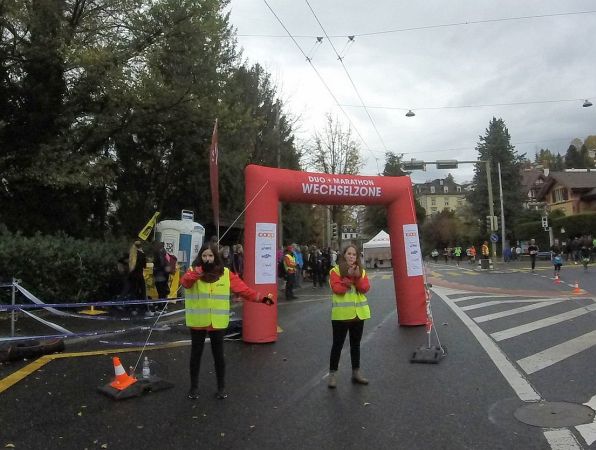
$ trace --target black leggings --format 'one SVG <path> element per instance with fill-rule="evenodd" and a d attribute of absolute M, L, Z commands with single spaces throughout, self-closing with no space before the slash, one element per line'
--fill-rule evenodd
<path fill-rule="evenodd" d="M 218 390 L 224 389 L 225 385 L 225 370 L 224 349 L 223 347 L 225 330 L 214 330 L 212 331 L 191 329 L 191 341 L 190 374 L 191 388 L 197 388 L 202 354 L 207 333 L 209 333 L 213 357 L 214 359 Z"/>
<path fill-rule="evenodd" d="M 363 333 L 364 320 L 360 320 L 350 321 L 332 320 L 333 338 L 333 343 L 330 358 L 330 371 L 337 371 L 342 350 L 346 335 L 349 330 L 350 350 L 352 369 L 359 369 L 360 365 L 360 343 Z"/>

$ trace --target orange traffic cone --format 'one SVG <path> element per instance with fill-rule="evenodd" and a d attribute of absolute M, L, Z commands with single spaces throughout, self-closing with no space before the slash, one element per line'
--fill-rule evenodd
<path fill-rule="evenodd" d="M 137 379 L 133 376 L 127 374 L 124 369 L 119 358 L 120 357 L 113 357 L 113 362 L 115 373 L 115 379 L 110 384 L 110 386 L 118 390 L 123 390 L 137 382 Z"/>
<path fill-rule="evenodd" d="M 554 284 L 561 284 L 561 282 L 558 274 L 556 275 L 555 276 Z"/>
<path fill-rule="evenodd" d="M 575 294 L 581 294 L 582 292 L 583 291 L 579 288 L 579 284 L 577 280 L 576 280 L 574 289 L 573 289 L 572 293 Z"/>

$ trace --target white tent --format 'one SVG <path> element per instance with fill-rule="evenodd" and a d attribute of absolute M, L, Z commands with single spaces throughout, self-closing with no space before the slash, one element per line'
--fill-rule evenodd
<path fill-rule="evenodd" d="M 378 234 L 369 241 L 363 244 L 363 249 L 365 265 L 368 268 L 380 268 L 391 267 L 391 260 L 390 239 L 389 234 L 382 230 Z"/>

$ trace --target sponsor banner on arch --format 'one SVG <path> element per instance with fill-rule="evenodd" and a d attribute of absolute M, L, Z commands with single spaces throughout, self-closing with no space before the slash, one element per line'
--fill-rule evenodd
<path fill-rule="evenodd" d="M 418 229 L 417 224 L 404 224 L 403 228 L 405 251 L 406 258 L 407 274 L 410 277 L 423 275 L 423 265 L 419 240 Z"/>
<path fill-rule="evenodd" d="M 344 197 L 381 197 L 382 193 L 382 187 L 375 185 L 374 179 L 341 177 L 330 175 L 309 175 L 307 179 L 301 183 L 302 193 L 306 195 Z"/>
<path fill-rule="evenodd" d="M 255 246 L 255 284 L 267 284 L 276 283 L 276 255 L 277 223 L 256 223 Z"/>

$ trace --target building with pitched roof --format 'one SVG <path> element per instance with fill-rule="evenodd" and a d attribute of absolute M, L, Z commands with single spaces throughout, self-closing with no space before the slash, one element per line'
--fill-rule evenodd
<path fill-rule="evenodd" d="M 535 198 L 539 202 L 544 202 L 551 211 L 558 210 L 562 210 L 566 216 L 589 212 L 596 212 L 596 171 L 588 169 L 568 169 L 562 172 L 550 172 L 545 179 L 541 189 Z"/>
<path fill-rule="evenodd" d="M 453 211 L 463 206 L 467 203 L 465 196 L 466 192 L 466 185 L 456 183 L 451 176 L 444 179 L 437 179 L 423 183 L 416 183 L 413 187 L 415 196 L 426 211 L 426 216 L 430 216 L 437 214 L 445 209 Z"/>
<path fill-rule="evenodd" d="M 542 169 L 539 167 L 531 167 L 533 168 L 524 169 L 521 174 L 522 175 L 521 186 L 523 201 L 523 207 L 527 209 L 542 209 L 543 205 L 541 202 L 536 199 L 543 186 L 549 172 L 548 169 Z"/>

